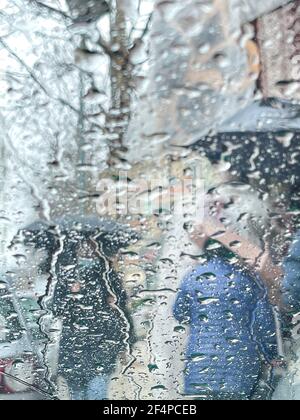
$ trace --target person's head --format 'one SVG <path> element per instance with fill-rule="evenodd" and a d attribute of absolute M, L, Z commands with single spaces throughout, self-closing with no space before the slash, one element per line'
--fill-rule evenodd
<path fill-rule="evenodd" d="M 209 199 L 211 211 L 215 212 L 219 219 L 226 225 L 257 246 L 261 246 L 271 232 L 271 224 L 272 204 L 269 199 L 262 195 L 259 192 L 249 185 L 236 182 L 228 182 L 220 185 L 211 191 L 209 195 Z"/>
<path fill-rule="evenodd" d="M 95 240 L 91 237 L 86 236 L 88 237 L 83 238 L 82 240 L 78 241 L 77 248 L 76 252 L 77 258 L 88 259 L 95 259 L 99 258 L 99 249 L 98 245 Z"/>

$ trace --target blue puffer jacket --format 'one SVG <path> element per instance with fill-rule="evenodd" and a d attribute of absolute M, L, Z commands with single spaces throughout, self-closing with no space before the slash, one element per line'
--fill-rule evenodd
<path fill-rule="evenodd" d="M 285 303 L 290 308 L 293 313 L 297 313 L 300 312 L 300 231 L 299 231 L 287 257 L 284 264 L 284 275 L 285 273 L 283 288 L 283 295 Z"/>
<path fill-rule="evenodd" d="M 216 257 L 205 265 L 199 267 L 188 276 L 184 280 L 175 305 L 174 312 L 176 319 L 182 323 L 189 323 L 191 328 L 189 342 L 187 350 L 187 364 L 185 374 L 185 390 L 188 395 L 198 395 L 204 393 L 214 393 L 229 394 L 250 397 L 258 381 L 262 365 L 262 360 L 270 361 L 278 357 L 275 321 L 272 307 L 268 300 L 266 292 L 258 280 L 238 267 L 233 266 L 224 260 Z"/>

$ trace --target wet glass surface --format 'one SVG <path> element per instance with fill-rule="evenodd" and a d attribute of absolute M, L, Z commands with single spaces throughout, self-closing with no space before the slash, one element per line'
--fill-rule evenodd
<path fill-rule="evenodd" d="M 300 278 L 299 165 L 300 145 L 300 75 L 299 37 L 300 1 L 274 0 L 181 1 L 177 0 L 0 0 L 0 400 L 18 399 L 103 400 L 299 400 Z"/>

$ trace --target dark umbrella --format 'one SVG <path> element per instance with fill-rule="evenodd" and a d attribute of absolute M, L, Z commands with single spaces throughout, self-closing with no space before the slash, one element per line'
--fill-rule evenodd
<path fill-rule="evenodd" d="M 300 170 L 300 149 L 299 145 L 300 135 L 300 107 L 289 103 L 270 99 L 259 104 L 255 104 L 243 111 L 225 125 L 221 133 L 202 139 L 192 147 L 205 155 L 214 163 L 218 163 L 222 159 L 230 163 L 231 170 L 235 177 L 246 183 L 252 183 L 256 180 L 262 191 L 271 192 L 278 190 L 280 194 L 285 194 L 286 198 L 291 201 L 292 207 L 299 202 Z"/>
<path fill-rule="evenodd" d="M 125 248 L 139 239 L 139 235 L 131 229 L 117 222 L 93 216 L 67 216 L 62 218 L 54 220 L 50 222 L 39 221 L 34 223 L 21 231 L 25 243 L 35 245 L 37 248 L 46 249 L 52 254 L 59 245 L 60 240 L 64 237 L 78 241 L 83 240 L 87 238 L 91 238 L 98 242 L 106 256 L 110 257 L 117 254 L 123 248 Z"/>

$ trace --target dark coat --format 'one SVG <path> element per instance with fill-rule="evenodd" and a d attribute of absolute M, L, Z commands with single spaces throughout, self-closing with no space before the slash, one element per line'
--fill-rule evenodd
<path fill-rule="evenodd" d="M 78 259 L 73 251 L 68 246 L 68 250 L 61 254 L 58 258 L 56 270 L 58 280 L 53 301 L 53 314 L 62 319 L 63 325 L 60 348 L 59 372 L 68 380 L 76 384 L 80 377 L 80 383 L 86 383 L 98 374 L 110 374 L 114 371 L 117 359 L 120 353 L 128 350 L 132 339 L 131 326 L 126 308 L 126 294 L 122 287 L 118 274 L 112 269 L 108 260 L 104 257 L 89 259 Z M 79 293 L 72 293 L 72 286 L 78 281 L 82 285 Z M 116 303 L 110 303 L 113 297 Z"/>

